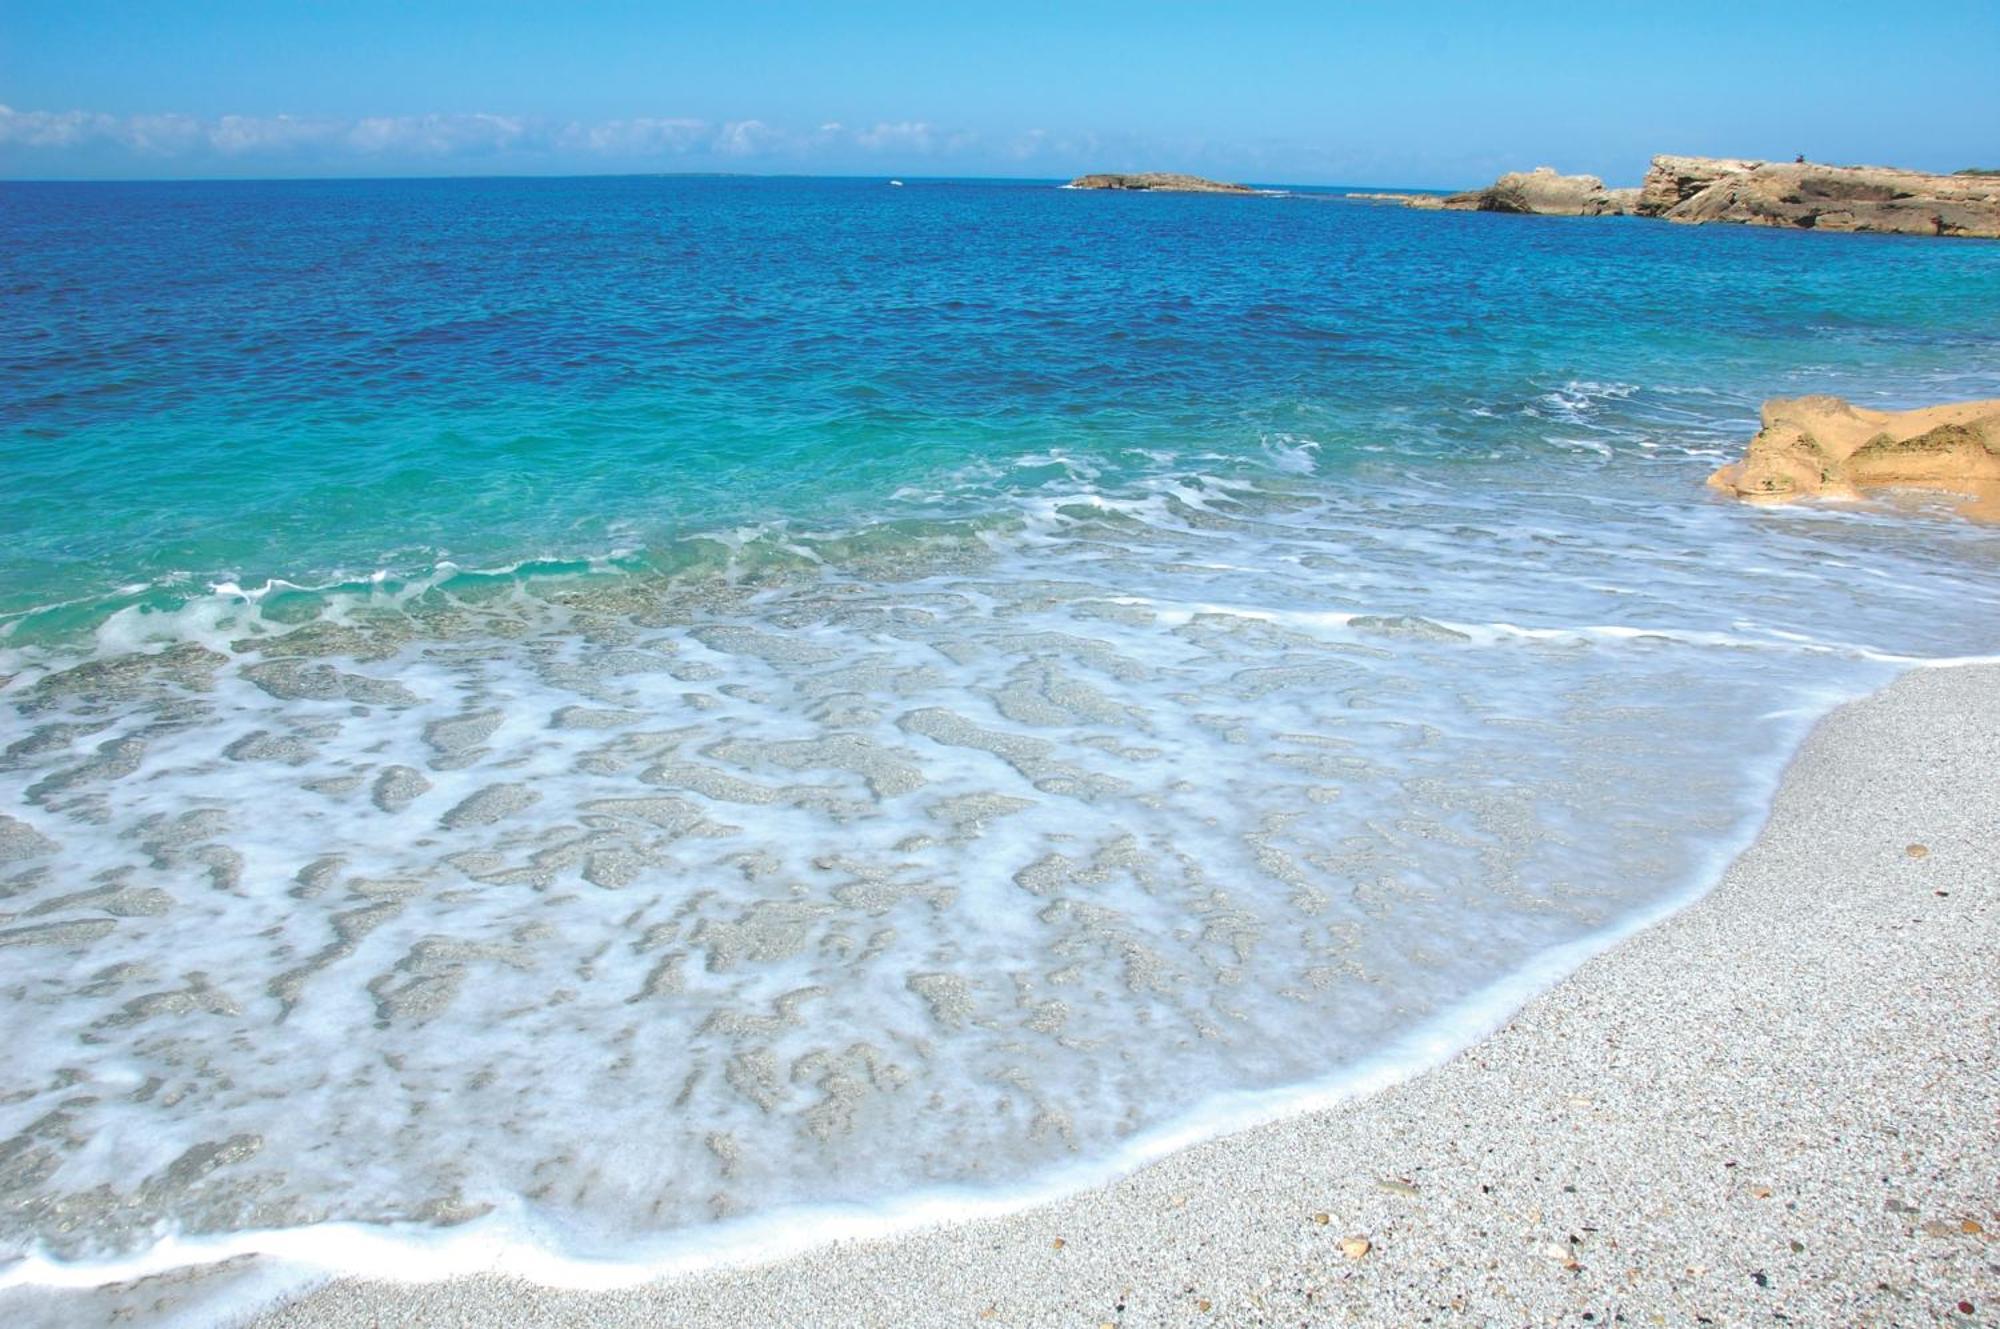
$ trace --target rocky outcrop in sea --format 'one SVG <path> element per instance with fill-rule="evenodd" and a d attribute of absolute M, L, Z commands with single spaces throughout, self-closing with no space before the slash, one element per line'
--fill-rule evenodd
<path fill-rule="evenodd" d="M 1474 211 L 1563 216 L 1623 215 L 1633 210 L 1640 191 L 1634 188 L 1608 189 L 1600 177 L 1589 175 L 1563 175 L 1545 164 L 1531 171 L 1502 174 L 1491 186 L 1453 194 L 1382 192 L 1346 194 L 1348 200 L 1395 204 L 1421 210 Z"/>
<path fill-rule="evenodd" d="M 1641 191 L 1630 188 L 1607 189 L 1600 177 L 1584 174 L 1564 175 L 1546 165 L 1527 172 L 1504 173 L 1493 184 L 1482 189 L 1449 196 L 1439 205 L 1444 209 L 1560 216 L 1622 215 L 1631 212 Z"/>
<path fill-rule="evenodd" d="M 1832 396 L 1769 399 L 1763 406 L 1761 430 L 1753 437 L 1742 460 L 1714 472 L 1708 484 L 1732 496 L 1755 502 L 1784 502 L 1810 497 L 1857 498 L 1870 489 L 1914 487 L 1961 493 L 1975 500 L 1968 514 L 1992 518 L 2000 514 L 2000 399 L 1955 403 L 1899 412 L 1871 410 Z"/>

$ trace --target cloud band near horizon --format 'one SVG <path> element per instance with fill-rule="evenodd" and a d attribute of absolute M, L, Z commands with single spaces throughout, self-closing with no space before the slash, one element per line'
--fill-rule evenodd
<path fill-rule="evenodd" d="M 282 163 L 331 167 L 390 161 L 439 164 L 487 159 L 626 162 L 690 160 L 727 161 L 823 161 L 874 157 L 953 159 L 972 155 L 1024 163 L 1039 158 L 1062 158 L 1099 149 L 1097 135 L 1056 136 L 1038 129 L 998 137 L 912 120 L 853 126 L 831 121 L 803 130 L 775 126 L 757 119 L 718 121 L 684 117 L 643 117 L 582 121 L 482 113 L 346 117 L 228 115 L 205 117 L 174 113 L 119 115 L 87 111 L 24 111 L 0 104 L 0 152 L 17 161 L 58 161 L 109 156 L 162 164 L 199 162 Z"/>

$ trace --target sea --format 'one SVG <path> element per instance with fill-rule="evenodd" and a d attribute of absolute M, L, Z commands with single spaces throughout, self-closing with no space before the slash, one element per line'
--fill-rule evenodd
<path fill-rule="evenodd" d="M 0 1285 L 77 1282 L 256 1252 L 416 1274 L 496 1266 L 591 1285 L 1022 1204 L 1100 1181 L 1191 1141 L 1390 1083 L 1450 1056 L 1596 951 L 1701 895 L 1758 828 L 1784 766 L 1819 715 L 1899 674 L 2000 648 L 2000 537 L 1933 493 L 1781 509 L 1736 505 L 1703 485 L 1754 433 L 1764 398 L 1828 392 L 1881 408 L 2000 394 L 2000 244 L 1402 210 L 1300 189 L 1243 197 L 1095 193 L 1018 180 L 619 178 L 0 185 Z"/>

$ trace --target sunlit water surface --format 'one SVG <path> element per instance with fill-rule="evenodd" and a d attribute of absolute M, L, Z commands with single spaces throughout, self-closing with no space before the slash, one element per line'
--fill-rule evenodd
<path fill-rule="evenodd" d="M 1023 1187 L 1216 1115 L 1217 1096 L 1334 1082 L 1564 944 L 1602 935 L 1700 886 L 1758 818 L 1781 764 L 1818 713 L 1915 661 L 1992 651 L 2000 618 L 2000 537 L 1918 497 L 1892 510 L 1759 512 L 1720 501 L 1700 481 L 1747 439 L 1763 396 L 1827 390 L 1886 405 L 2000 393 L 2000 246 L 1371 210 L 1318 198 L 1113 197 L 1003 183 L 632 180 L 0 188 L 0 1034 L 0 1249 L 112 1260 L 161 1238 L 349 1220 L 446 1226 L 488 1214 L 570 1254 L 637 1258 L 720 1221 L 841 1200 L 883 1211 L 932 1186 Z"/>

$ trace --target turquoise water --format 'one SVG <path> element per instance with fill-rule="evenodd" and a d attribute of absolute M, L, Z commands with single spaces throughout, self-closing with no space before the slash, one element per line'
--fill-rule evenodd
<path fill-rule="evenodd" d="M 1756 822 L 1780 766 L 1817 713 L 1914 663 L 1991 651 L 2000 617 L 2000 537 L 1920 494 L 1846 510 L 1752 511 L 1701 485 L 1750 435 L 1763 397 L 1824 390 L 1881 406 L 2000 394 L 2000 245 L 1382 210 L 1309 193 L 1254 198 L 1097 195 L 1013 182 L 632 179 L 0 187 L 0 948 L 2 1244 L 74 1260 L 134 1259 L 176 1233 L 234 1249 L 343 1221 L 411 1239 L 496 1230 L 543 1253 L 645 1264 L 691 1243 L 753 1245 L 782 1214 L 894 1215 L 928 1195 L 1018 1196 L 1092 1177 L 1259 1111 L 1432 1058 L 1505 1014 L 1525 979 L 1698 891 Z"/>
<path fill-rule="evenodd" d="M 126 603 L 170 608 L 220 582 L 326 584 L 543 561 L 669 568 L 717 555 L 683 542 L 745 527 L 850 530 L 886 520 L 989 519 L 1072 483 L 1063 463 L 1019 464 L 1053 450 L 1092 466 L 1107 489 L 1161 472 L 1160 452 L 1212 451 L 1254 472 L 1287 440 L 1311 441 L 1320 471 L 1358 474 L 1387 446 L 1402 462 L 1561 461 L 1561 408 L 1536 427 L 1543 396 L 1574 383 L 1634 386 L 1634 395 L 1590 400 L 1594 426 L 1633 432 L 1679 426 L 1734 441 L 1763 396 L 1825 387 L 1912 400 L 1992 387 L 2000 274 L 1992 249 L 1619 224 L 1586 228 L 1287 201 L 1097 197 L 1014 184 L 604 179 L 599 180 L 6 187 L 5 494 L 0 610 L 11 624 L 60 603 L 68 627 Z"/>

